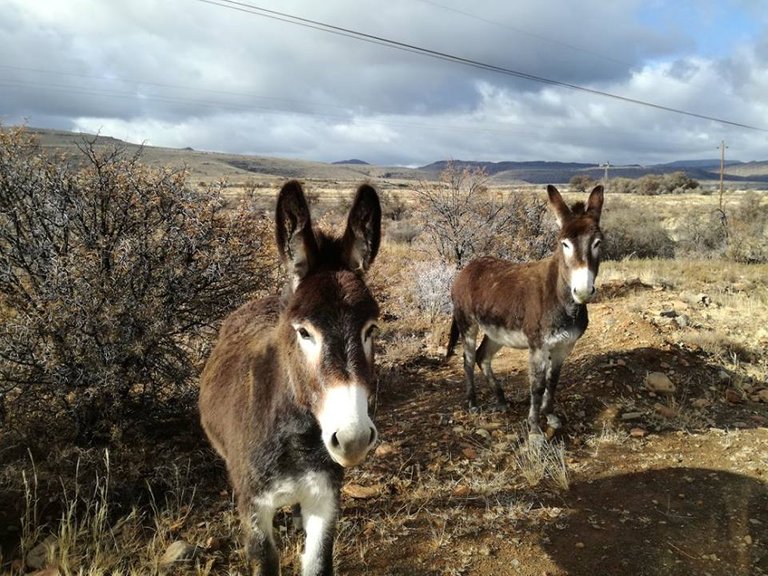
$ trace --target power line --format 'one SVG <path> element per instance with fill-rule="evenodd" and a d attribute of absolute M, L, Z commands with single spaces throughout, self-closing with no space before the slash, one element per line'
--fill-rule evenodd
<path fill-rule="evenodd" d="M 288 108 L 278 108 L 274 106 L 258 105 L 251 102 L 246 103 L 203 100 L 179 96 L 141 94 L 141 100 L 149 100 L 174 104 L 182 104 L 198 106 L 206 108 L 225 109 L 244 111 L 258 110 L 262 113 L 273 114 L 285 114 L 316 117 L 350 122 L 356 120 L 355 115 L 326 113 Z M 497 123 L 492 126 L 474 124 L 470 126 L 449 126 L 385 119 L 374 117 L 370 121 L 374 124 L 396 127 L 411 128 L 436 131 L 447 130 L 452 132 L 459 131 L 471 133 L 526 134 L 534 133 L 536 127 L 530 125 L 499 128 Z M 0 87 L 8 89 L 41 89 L 92 96 L 137 100 L 137 93 L 103 88 L 96 88 L 58 84 L 10 80 L 0 79 Z M 287 98 L 286 102 L 293 102 Z"/>
<path fill-rule="evenodd" d="M 447 53 L 418 46 L 326 23 L 273 10 L 234 0 L 195 0 L 199 2 L 263 17 L 354 39 L 471 67 L 535 82 L 568 88 L 574 90 L 651 108 L 755 131 L 768 132 L 768 129 L 675 108 L 590 88 L 575 84 L 560 81 Z"/>
<path fill-rule="evenodd" d="M 555 44 L 572 50 L 581 52 L 623 65 L 632 67 L 631 63 L 608 56 L 604 54 L 571 44 L 546 36 L 521 29 L 508 24 L 489 19 L 430 0 L 417 0 L 423 3 L 431 5 L 447 11 L 461 15 L 467 18 L 475 20 L 531 37 L 547 43 Z"/>

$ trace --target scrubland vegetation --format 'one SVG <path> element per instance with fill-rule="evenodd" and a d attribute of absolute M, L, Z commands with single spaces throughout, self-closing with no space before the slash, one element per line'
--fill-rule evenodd
<path fill-rule="evenodd" d="M 565 379 L 587 383 L 566 399 L 573 436 L 536 453 L 523 449 L 522 414 L 469 416 L 462 410 L 461 367 L 440 363 L 450 305 L 448 293 L 455 270 L 477 255 L 489 253 L 520 261 L 544 257 L 552 248 L 556 230 L 542 189 L 495 190 L 482 172 L 449 168 L 437 180 L 381 189 L 386 240 L 368 279 L 384 313 L 378 354 L 379 390 L 374 407 L 383 442 L 367 464 L 351 473 L 337 543 L 338 562 L 347 574 L 493 574 L 493 562 L 535 561 L 535 545 L 505 530 L 559 530 L 574 474 L 591 482 L 623 465 L 610 458 L 636 436 L 630 418 L 603 416 L 614 405 L 620 414 L 649 413 L 644 430 L 691 434 L 713 428 L 724 433 L 715 442 L 740 442 L 728 432 L 729 407 L 741 410 L 738 422 L 767 404 L 768 202 L 758 193 L 727 194 L 722 205 L 682 176 L 609 182 L 603 216 L 605 250 L 601 278 L 605 294 L 595 306 L 597 315 Z M 223 317 L 246 299 L 279 289 L 270 215 L 255 206 L 269 205 L 276 191 L 250 183 L 242 199 L 222 198 L 220 187 L 192 188 L 182 172 L 147 168 L 139 158 L 84 143 L 78 160 L 46 156 L 23 129 L 0 130 L 0 488 L 0 573 L 21 574 L 51 566 L 63 574 L 247 574 L 237 537 L 237 522 L 223 467 L 204 441 L 196 416 L 197 377 Z M 691 387 L 685 396 L 668 399 L 640 396 L 638 383 L 661 355 Z M 286 574 L 297 574 L 301 542 L 286 513 L 278 518 Z M 348 206 L 311 195 L 324 223 L 340 219 Z M 552 553 L 537 573 L 563 574 L 570 561 Z M 749 559 L 748 570 L 768 570 L 765 547 Z M 402 567 L 404 542 L 414 562 L 410 571 Z M 661 461 L 667 448 L 650 443 L 647 449 Z M 186 549 L 176 559 L 168 556 L 173 545 Z M 754 465 L 768 474 L 764 452 Z M 524 376 L 519 377 L 518 399 L 525 399 Z M 513 369 L 525 361 L 502 355 Z M 714 440 L 708 435 L 699 441 L 706 451 Z M 566 199 L 584 199 L 573 189 Z M 720 396 L 734 399 L 721 407 Z"/>

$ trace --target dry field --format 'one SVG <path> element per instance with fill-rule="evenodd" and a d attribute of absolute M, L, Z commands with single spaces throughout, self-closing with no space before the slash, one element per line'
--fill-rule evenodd
<path fill-rule="evenodd" d="M 336 545 L 336 571 L 344 575 L 419 576 L 711 575 L 760 576 L 768 569 L 768 266 L 713 261 L 633 260 L 603 263 L 598 281 L 599 299 L 590 306 L 590 326 L 564 367 L 558 399 L 567 428 L 540 452 L 527 450 L 523 422 L 527 412 L 526 355 L 521 351 L 502 350 L 494 365 L 512 403 L 509 412 L 468 413 L 464 408 L 463 376 L 459 358 L 442 361 L 448 316 L 438 309 L 419 312 L 412 299 L 417 265 L 435 258 L 417 241 L 412 245 L 386 240 L 369 278 L 383 312 L 375 418 L 382 440 L 372 457 L 347 475 Z M 158 430 L 153 438 L 115 437 L 109 450 L 64 447 L 28 454 L 19 446 L 0 446 L 0 573 L 21 574 L 52 567 L 46 574 L 248 574 L 238 541 L 238 524 L 222 464 L 205 442 L 194 413 L 180 415 L 175 428 Z M 672 227 L 693 206 L 715 206 L 716 196 L 660 198 L 621 197 L 641 210 L 658 210 L 661 221 Z M 302 541 L 287 510 L 277 516 L 284 575 L 298 575 Z M 326 181 L 308 185 L 319 207 L 331 208 L 345 199 Z M 384 202 L 409 202 L 407 186 L 382 185 Z M 673 388 L 654 392 L 647 377 L 658 372 Z M 478 375 L 479 403 L 491 405 L 493 394 Z M 254 192 L 267 210 L 275 190 L 260 188 Z M 173 549 L 183 549 L 185 560 L 169 562 Z"/>

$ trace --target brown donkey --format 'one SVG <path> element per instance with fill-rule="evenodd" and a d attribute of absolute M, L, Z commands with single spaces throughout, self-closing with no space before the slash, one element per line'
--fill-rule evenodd
<path fill-rule="evenodd" d="M 273 529 L 273 513 L 283 506 L 300 504 L 306 536 L 302 565 L 304 576 L 333 575 L 333 546 L 344 468 L 362 462 L 378 435 L 368 413 L 368 401 L 374 389 L 374 334 L 379 308 L 362 277 L 375 258 L 380 244 L 381 209 L 376 191 L 368 184 L 359 186 L 342 237 L 333 237 L 313 228 L 308 206 L 300 183 L 291 180 L 279 192 L 275 217 L 277 248 L 290 277 L 283 295 L 252 301 L 232 313 L 221 326 L 219 339 L 202 373 L 199 404 L 202 424 L 211 443 L 225 462 L 238 504 L 249 559 L 259 564 L 258 575 L 277 576 L 281 570 Z"/>
<path fill-rule="evenodd" d="M 563 362 L 588 326 L 587 304 L 595 294 L 594 282 L 598 272 L 602 235 L 599 224 L 603 200 L 603 186 L 597 186 L 591 192 L 586 204 L 579 202 L 568 208 L 556 187 L 549 185 L 547 189 L 550 207 L 556 216 L 560 231 L 555 252 L 551 257 L 530 263 L 516 264 L 497 258 L 483 257 L 471 261 L 457 276 L 452 286 L 453 318 L 447 356 L 451 355 L 460 335 L 463 340 L 465 372 L 469 409 L 477 410 L 474 380 L 474 363 L 478 364 L 494 390 L 499 408 L 507 406 L 502 388 L 492 372 L 491 363 L 495 354 L 504 346 L 529 349 L 530 408 L 528 418 L 531 441 L 540 442 L 543 438 L 540 423 L 540 414 L 546 417 L 548 424 L 555 429 L 562 425 L 553 411 L 556 387 Z M 484 333 L 480 346 L 475 349 L 478 326 Z"/>

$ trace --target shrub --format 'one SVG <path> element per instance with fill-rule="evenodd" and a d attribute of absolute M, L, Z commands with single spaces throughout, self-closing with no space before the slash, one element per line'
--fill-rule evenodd
<path fill-rule="evenodd" d="M 768 232 L 768 206 L 761 204 L 761 196 L 754 191 L 747 193 L 741 198 L 739 203 L 728 215 L 728 243 L 726 251 L 726 257 L 737 262 L 750 263 L 763 263 L 768 262 L 768 240 L 766 232 Z"/>
<path fill-rule="evenodd" d="M 674 242 L 663 228 L 658 219 L 652 212 L 632 209 L 624 204 L 614 200 L 604 212 L 601 224 L 605 237 L 603 248 L 603 258 L 607 260 L 618 260 L 629 257 L 650 258 L 671 258 L 674 254 Z"/>
<path fill-rule="evenodd" d="M 521 260 L 540 257 L 550 251 L 555 236 L 552 222 L 546 221 L 547 209 L 543 201 L 521 194 L 512 194 L 507 198 L 495 191 L 489 190 L 485 173 L 482 169 L 460 169 L 450 164 L 435 182 L 422 181 L 416 186 L 417 215 L 423 226 L 423 233 L 444 262 L 452 264 L 458 269 L 477 256 L 491 254 L 515 260 Z"/>
<path fill-rule="evenodd" d="M 440 315 L 447 315 L 451 313 L 452 308 L 450 292 L 455 272 L 455 268 L 440 261 L 431 261 L 429 262 L 416 262 L 407 268 L 405 272 L 405 278 L 415 305 L 416 309 L 426 314 L 432 323 Z"/>
<path fill-rule="evenodd" d="M 227 312 L 263 286 L 274 271 L 268 228 L 259 215 L 243 206 L 227 211 L 218 190 L 195 192 L 185 185 L 185 173 L 147 167 L 116 149 L 98 150 L 93 142 L 83 142 L 79 169 L 45 157 L 23 129 L 0 130 L 0 311 L 5 317 L 0 330 L 0 399 L 9 417 L 4 425 L 20 431 L 24 423 L 36 422 L 38 430 L 60 435 L 67 430 L 80 444 L 103 440 L 113 430 L 172 413 L 191 405 L 197 390 L 190 384 L 205 353 L 211 326 Z"/>
<path fill-rule="evenodd" d="M 586 174 L 576 174 L 572 176 L 569 182 L 569 187 L 572 191 L 581 192 L 585 192 L 592 189 L 596 184 L 592 177 Z"/>
<path fill-rule="evenodd" d="M 707 213 L 688 213 L 684 219 L 678 231 L 678 238 L 675 255 L 690 258 L 718 258 L 723 256 L 726 248 L 727 240 L 726 228 L 723 224 L 719 210 Z"/>

